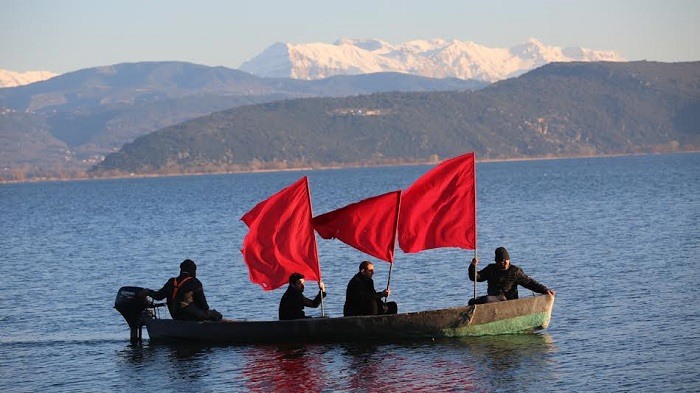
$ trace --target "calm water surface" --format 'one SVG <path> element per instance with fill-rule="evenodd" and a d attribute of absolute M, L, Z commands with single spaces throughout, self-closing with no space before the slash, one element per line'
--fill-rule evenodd
<path fill-rule="evenodd" d="M 508 248 L 513 262 L 539 281 L 558 290 L 551 327 L 536 334 L 393 343 L 217 346 L 129 345 L 127 324 L 112 307 L 118 288 L 127 284 L 158 289 L 185 258 L 195 259 L 210 304 L 229 318 L 257 320 L 275 319 L 283 289 L 267 292 L 250 282 L 239 250 L 247 229 L 238 219 L 259 201 L 307 174 L 310 179 L 314 214 L 320 214 L 367 197 L 406 187 L 430 167 L 420 166 L 275 173 L 0 185 L 0 267 L 0 391 L 435 391 L 700 391 L 700 310 L 695 261 L 700 253 L 700 154 L 673 155 L 478 164 L 478 253 L 485 265 L 498 245 Z M 465 273 L 473 252 L 448 248 L 407 255 L 398 250 L 391 279 L 392 297 L 404 312 L 463 305 L 474 290 Z M 319 239 L 321 269 L 329 294 L 324 305 L 325 315 L 341 316 L 345 285 L 365 256 L 339 242 Z M 375 279 L 378 288 L 386 284 L 389 264 L 378 261 Z M 306 313 L 320 315 L 320 308 Z"/>

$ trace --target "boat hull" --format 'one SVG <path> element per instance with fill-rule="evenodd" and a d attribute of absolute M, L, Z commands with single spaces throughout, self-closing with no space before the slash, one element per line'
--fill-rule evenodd
<path fill-rule="evenodd" d="M 456 337 L 520 333 L 529 332 L 546 328 L 550 322 L 554 296 L 546 295 L 508 301 L 444 309 L 388 315 L 324 318 L 312 318 L 284 321 L 233 321 L 207 322 L 185 321 L 145 317 L 144 322 L 151 340 L 181 340 L 220 343 L 303 342 L 387 340 L 425 338 Z"/>

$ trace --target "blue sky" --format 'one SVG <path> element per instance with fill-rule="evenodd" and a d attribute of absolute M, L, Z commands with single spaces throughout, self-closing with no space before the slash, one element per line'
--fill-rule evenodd
<path fill-rule="evenodd" d="M 127 62 L 176 60 L 208 65 L 235 68 L 276 42 L 333 42 L 340 38 L 376 38 L 395 43 L 416 39 L 444 38 L 462 40 L 493 47 L 510 47 L 533 37 L 548 45 L 573 46 L 616 51 L 629 60 L 649 60 L 669 62 L 700 60 L 700 0 L 583 0 L 383 1 L 379 0 L 325 1 L 250 0 L 246 1 L 116 0 L 0 0 L 0 69 L 15 71 L 44 70 L 61 73 L 92 67 Z"/>

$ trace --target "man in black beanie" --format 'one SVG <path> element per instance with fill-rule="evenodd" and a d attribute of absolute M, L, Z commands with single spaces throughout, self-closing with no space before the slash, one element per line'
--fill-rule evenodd
<path fill-rule="evenodd" d="M 518 299 L 518 292 L 517 287 L 520 285 L 535 292 L 555 296 L 555 291 L 544 286 L 528 276 L 518 267 L 510 263 L 510 257 L 507 250 L 503 247 L 500 247 L 495 250 L 495 263 L 490 264 L 476 274 L 476 281 L 480 282 L 484 281 L 488 281 L 487 296 L 482 296 L 475 299 L 470 299 L 469 304 L 479 304 L 498 301 Z M 478 264 L 478 258 L 474 258 L 469 267 L 469 279 L 474 282 L 476 268 Z"/>
<path fill-rule="evenodd" d="M 212 321 L 218 321 L 222 319 L 222 315 L 217 311 L 209 308 L 206 298 L 203 291 L 203 285 L 196 277 L 196 265 L 194 261 L 187 259 L 180 264 L 180 274 L 176 277 L 170 278 L 160 290 L 154 291 L 150 289 L 146 289 L 146 294 L 154 299 L 159 300 L 167 298 L 167 305 L 172 318 L 181 320 Z"/>

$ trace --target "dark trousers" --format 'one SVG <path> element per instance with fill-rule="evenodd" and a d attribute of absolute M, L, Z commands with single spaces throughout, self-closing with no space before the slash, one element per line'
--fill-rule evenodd
<path fill-rule="evenodd" d="M 190 305 L 181 310 L 178 314 L 177 317 L 173 316 L 173 319 L 185 320 L 204 321 L 222 321 L 222 314 L 217 311 L 213 309 L 203 310 L 195 305 L 191 303 Z"/>
<path fill-rule="evenodd" d="M 473 298 L 469 300 L 468 305 L 481 304 L 489 303 L 493 302 L 504 301 L 508 299 L 505 296 L 501 295 L 495 296 L 491 296 L 485 295 L 487 296 L 482 296 L 478 297 L 475 299 Z"/>
<path fill-rule="evenodd" d="M 377 299 L 376 301 L 371 302 L 369 313 L 368 315 L 391 314 L 397 314 L 398 307 L 396 302 L 386 302 L 386 303 L 382 301 Z"/>

